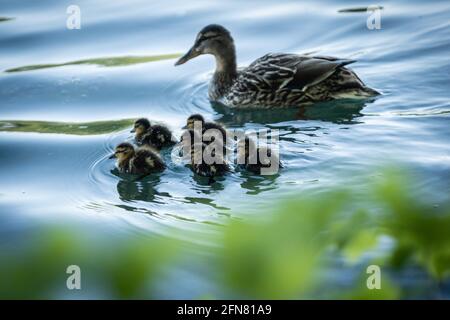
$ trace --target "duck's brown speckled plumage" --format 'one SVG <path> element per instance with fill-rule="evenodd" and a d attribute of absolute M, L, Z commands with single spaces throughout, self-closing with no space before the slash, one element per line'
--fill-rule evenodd
<path fill-rule="evenodd" d="M 326 56 L 318 56 L 278 53 L 270 53 L 256 60 L 247 67 L 238 71 L 236 67 L 236 62 L 234 42 L 229 32 L 224 27 L 217 25 L 210 25 L 200 30 L 193 48 L 177 62 L 177 66 L 201 54 L 213 54 L 216 59 L 216 69 L 209 87 L 209 98 L 214 101 L 219 101 L 228 106 L 245 108 L 256 107 L 276 107 L 297 106 L 322 101 L 345 98 L 360 99 L 371 97 L 380 94 L 375 90 L 367 87 L 354 72 L 344 66 L 356 61 Z"/>

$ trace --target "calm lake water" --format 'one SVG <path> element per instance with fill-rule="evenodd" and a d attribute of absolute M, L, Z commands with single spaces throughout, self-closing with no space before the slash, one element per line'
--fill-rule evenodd
<path fill-rule="evenodd" d="M 81 7 L 81 30 L 66 29 L 67 8 L 73 1 L 0 0 L 0 16 L 8 19 L 0 19 L 0 188 L 1 239 L 9 239 L 11 234 L 20 234 L 21 226 L 74 219 L 122 232 L 146 232 L 165 237 L 176 237 L 179 230 L 194 230 L 200 233 L 214 233 L 213 224 L 223 224 L 231 219 L 252 216 L 288 195 L 299 197 L 305 192 L 318 192 L 336 184 L 362 188 L 358 172 L 378 176 L 380 165 L 395 163 L 407 166 L 416 178 L 415 191 L 429 195 L 436 204 L 447 200 L 450 193 L 450 59 L 450 3 L 446 1 L 380 1 L 375 4 L 382 5 L 380 30 L 369 30 L 366 25 L 367 12 L 338 12 L 342 9 L 357 8 L 368 4 L 357 1 L 171 1 L 75 1 Z M 220 23 L 230 30 L 235 40 L 239 65 L 244 66 L 268 52 L 317 53 L 359 60 L 351 66 L 369 86 L 384 93 L 373 102 L 356 103 L 344 102 L 321 104 L 302 110 L 237 111 L 213 105 L 207 100 L 207 85 L 215 64 L 211 56 L 203 56 L 175 69 L 173 56 L 153 61 L 151 56 L 181 54 L 191 46 L 198 30 L 210 23 Z M 119 175 L 108 157 L 116 144 L 132 138 L 128 122 L 121 120 L 145 117 L 166 123 L 179 136 L 186 117 L 193 113 L 201 113 L 232 128 L 251 129 L 279 129 L 281 158 L 285 167 L 276 177 L 258 177 L 240 172 L 233 172 L 211 186 L 197 179 L 187 167 L 171 162 L 170 151 L 162 154 L 169 166 L 165 172 L 137 181 Z M 196 270 L 180 270 L 185 282 L 176 291 L 162 290 L 161 297 L 195 297 L 207 283 Z M 143 57 L 142 61 L 119 59 L 130 56 Z M 89 122 L 106 121 L 96 129 Z M 117 59 L 88 61 L 104 57 Z M 71 126 L 60 122 L 81 122 Z"/>

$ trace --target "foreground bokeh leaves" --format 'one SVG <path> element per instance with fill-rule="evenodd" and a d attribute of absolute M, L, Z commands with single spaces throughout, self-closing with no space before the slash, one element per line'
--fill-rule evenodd
<path fill-rule="evenodd" d="M 401 175 L 387 173 L 388 178 L 378 183 L 367 185 L 365 194 L 351 190 L 332 190 L 313 195 L 302 195 L 295 199 L 287 199 L 260 213 L 258 217 L 234 220 L 224 227 L 204 226 L 214 228 L 214 235 L 199 243 L 210 243 L 211 247 L 166 237 L 128 233 L 112 236 L 109 232 L 64 225 L 46 226 L 19 235 L 13 240 L 2 241 L 0 256 L 0 297 L 5 298 L 160 298 L 159 289 L 166 276 L 192 253 L 204 252 L 195 262 L 205 267 L 200 276 L 214 282 L 217 287 L 216 293 L 204 292 L 203 296 L 213 298 L 252 298 L 275 299 L 320 298 L 369 299 L 389 299 L 417 297 L 445 297 L 445 287 L 448 283 L 450 268 L 450 208 L 448 204 L 432 205 L 422 201 L 407 188 L 412 184 Z M 408 268 L 417 268 L 436 285 L 437 292 L 429 292 L 425 289 L 414 294 L 406 290 L 398 279 L 407 273 Z M 83 288 L 77 297 L 66 289 L 66 267 L 72 264 L 80 265 L 83 278 Z M 380 265 L 382 284 L 380 290 L 369 290 L 366 284 L 367 276 L 366 269 L 369 264 Z M 192 231 L 177 239 L 196 239 L 200 236 Z M 389 239 L 391 246 L 380 249 L 380 238 Z M 338 278 L 328 276 L 334 272 Z"/>

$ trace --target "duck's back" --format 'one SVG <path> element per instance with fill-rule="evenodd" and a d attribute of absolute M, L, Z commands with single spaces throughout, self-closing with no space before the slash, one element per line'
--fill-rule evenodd
<path fill-rule="evenodd" d="M 237 79 L 224 99 L 226 104 L 233 106 L 239 106 L 243 107 L 250 106 L 293 106 L 318 101 L 337 99 L 344 95 L 365 97 L 379 94 L 374 90 L 366 87 L 354 72 L 344 67 L 355 60 L 346 60 L 333 57 L 275 53 L 270 53 L 256 60 L 246 68 L 240 71 Z"/>
<path fill-rule="evenodd" d="M 165 147 L 171 146 L 176 143 L 173 141 L 171 132 L 166 126 L 162 125 L 153 125 L 147 133 L 146 133 L 142 139 L 142 145 L 148 145 L 155 148 L 159 150 Z"/>
<path fill-rule="evenodd" d="M 154 151 L 146 147 L 141 147 L 136 150 L 136 153 L 130 166 L 132 173 L 137 174 L 145 174 L 156 171 L 160 171 L 164 169 L 165 165 L 159 155 Z"/>

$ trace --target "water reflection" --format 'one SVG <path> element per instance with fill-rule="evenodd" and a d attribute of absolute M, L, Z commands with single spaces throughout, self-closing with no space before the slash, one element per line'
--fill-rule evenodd
<path fill-rule="evenodd" d="M 154 174 L 146 176 L 131 175 L 121 174 L 116 167 L 111 173 L 119 178 L 117 185 L 117 191 L 121 200 L 124 201 L 142 201 L 163 204 L 165 203 L 164 198 L 171 198 L 170 194 L 166 192 L 159 192 L 156 187 L 161 183 L 161 179 L 159 174 Z"/>
<path fill-rule="evenodd" d="M 240 185 L 244 189 L 248 190 L 245 194 L 252 195 L 257 195 L 263 192 L 273 190 L 277 188 L 276 181 L 280 174 L 272 175 L 259 175 L 261 176 L 251 174 L 247 172 L 242 172 L 241 177 L 243 180 Z"/>
<path fill-rule="evenodd" d="M 361 110 L 368 104 L 374 101 L 374 99 L 369 100 L 341 100 L 319 103 L 313 105 L 293 108 L 267 109 L 231 109 L 219 103 L 213 102 L 211 103 L 213 110 L 221 115 L 219 121 L 230 127 L 237 127 L 242 126 L 248 123 L 271 124 L 295 120 L 318 120 L 341 124 L 352 124 L 359 123 L 356 118 L 363 117 Z"/>
<path fill-rule="evenodd" d="M 197 185 L 196 190 L 199 191 L 204 194 L 212 194 L 225 189 L 224 183 L 226 179 L 226 178 L 229 173 L 226 175 L 221 177 L 206 177 L 200 176 L 196 174 L 193 174 L 193 179 L 196 183 Z"/>

